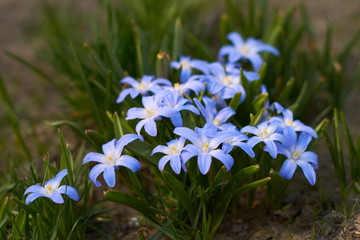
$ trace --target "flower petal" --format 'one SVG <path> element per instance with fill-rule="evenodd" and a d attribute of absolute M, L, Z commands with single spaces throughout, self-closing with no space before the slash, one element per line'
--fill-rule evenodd
<path fill-rule="evenodd" d="M 54 202 L 60 204 L 64 203 L 64 200 L 60 193 L 57 191 L 56 191 L 52 193 L 49 198 Z"/>
<path fill-rule="evenodd" d="M 305 176 L 311 185 L 314 185 L 316 181 L 316 175 L 313 166 L 307 162 L 305 161 L 299 160 L 295 163 L 301 167 Z"/>
<path fill-rule="evenodd" d="M 200 172 L 204 175 L 207 174 L 210 168 L 212 159 L 211 160 L 211 155 L 206 153 L 203 153 L 198 155 L 198 164 Z"/>
<path fill-rule="evenodd" d="M 171 157 L 170 161 L 170 165 L 173 170 L 176 174 L 179 174 L 181 170 L 181 164 L 180 155 L 176 155 L 172 157 Z"/>
<path fill-rule="evenodd" d="M 267 150 L 271 156 L 271 157 L 275 159 L 277 156 L 277 148 L 275 143 L 274 142 L 274 141 L 266 139 L 267 140 L 264 140 L 265 145 L 267 146 Z"/>
<path fill-rule="evenodd" d="M 116 139 L 115 139 L 111 140 L 111 141 L 107 143 L 102 145 L 102 149 L 105 155 L 107 156 L 111 156 L 115 153 Z"/>
<path fill-rule="evenodd" d="M 107 162 L 107 159 L 105 155 L 100 153 L 97 153 L 91 152 L 87 154 L 84 159 L 82 164 L 88 163 L 88 162 L 92 161 L 96 162 L 103 163 Z"/>
<path fill-rule="evenodd" d="M 283 164 L 279 172 L 279 173 L 284 179 L 288 179 L 289 180 L 292 178 L 295 171 L 297 167 L 297 165 L 294 160 L 286 159 Z"/>
<path fill-rule="evenodd" d="M 211 150 L 210 155 L 217 159 L 223 163 L 227 170 L 227 171 L 231 170 L 231 166 L 232 168 L 234 161 L 230 154 L 225 154 L 222 150 L 218 149 L 216 150 L 212 151 Z"/>
<path fill-rule="evenodd" d="M 35 193 L 30 193 L 27 197 L 25 201 L 26 205 L 27 205 L 35 200 L 36 198 L 41 197 L 48 197 L 45 195 L 40 193 L 34 192 Z"/>
<path fill-rule="evenodd" d="M 124 147 L 128 144 L 132 142 L 137 139 L 138 139 L 138 136 L 135 134 L 127 134 L 125 135 L 124 135 L 117 141 L 116 146 L 116 151 L 120 156 L 122 152 Z"/>
<path fill-rule="evenodd" d="M 106 167 L 104 170 L 103 176 L 105 181 L 109 187 L 114 187 L 116 182 L 115 169 L 115 167 L 113 166 L 108 166 L 110 167 Z"/>
<path fill-rule="evenodd" d="M 68 195 L 70 198 L 76 201 L 79 201 L 79 197 L 78 193 L 76 189 L 70 186 L 64 185 L 62 186 L 58 189 L 58 191 L 59 193 Z"/>
<path fill-rule="evenodd" d="M 128 155 L 124 155 L 120 157 L 120 158 L 116 163 L 116 165 L 118 165 L 126 167 L 130 169 L 131 171 L 136 172 L 140 170 L 141 168 L 141 163 L 136 159 L 135 158 Z"/>
<path fill-rule="evenodd" d="M 144 127 L 145 125 L 145 132 L 147 132 L 150 136 L 154 136 L 153 137 L 157 135 L 157 130 L 155 121 L 152 119 L 150 120 L 146 123 L 145 123 Z"/>
<path fill-rule="evenodd" d="M 101 185 L 101 184 L 98 180 L 97 182 L 97 177 L 103 172 L 106 167 L 106 165 L 104 164 L 98 164 L 94 166 L 91 170 L 89 174 L 89 177 L 94 184 L 95 186 L 100 187 Z"/>

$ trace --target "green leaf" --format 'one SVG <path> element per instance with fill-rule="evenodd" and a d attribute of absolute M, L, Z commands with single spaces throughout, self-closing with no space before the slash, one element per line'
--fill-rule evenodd
<path fill-rule="evenodd" d="M 263 108 L 259 110 L 258 111 L 255 116 L 251 115 L 250 116 L 250 124 L 248 125 L 253 126 L 259 125 L 258 124 L 260 121 L 262 117 L 265 110 L 265 108 Z"/>
<path fill-rule="evenodd" d="M 38 236 L 40 240 L 46 240 L 48 239 L 48 235 L 45 227 L 45 223 L 42 220 L 40 214 L 37 214 L 36 216 L 37 218 L 36 217 L 37 222 L 36 220 L 39 235 Z"/>
<path fill-rule="evenodd" d="M 113 118 L 114 122 L 114 126 L 115 134 L 116 138 L 119 139 L 124 135 L 124 132 L 121 124 L 120 119 L 117 112 L 115 112 Z"/>
<path fill-rule="evenodd" d="M 173 191 L 177 197 L 177 198 L 182 204 L 186 210 L 189 216 L 191 222 L 194 222 L 195 214 L 195 213 L 190 200 L 185 190 L 184 189 L 184 185 L 179 181 L 170 173 L 166 171 L 162 171 L 163 178 L 166 183 Z"/>
<path fill-rule="evenodd" d="M 240 104 L 241 96 L 241 92 L 238 92 L 238 94 L 237 92 L 231 100 L 229 106 L 236 112 Z"/>
<path fill-rule="evenodd" d="M 25 228 L 26 220 L 26 212 L 25 210 L 21 210 L 18 215 L 17 215 L 15 219 L 13 229 L 12 227 L 11 235 L 10 239 L 20 239 L 23 237 Z"/>
<path fill-rule="evenodd" d="M 73 159 L 70 152 L 69 148 L 65 143 L 63 136 L 60 129 L 58 129 L 58 133 L 60 141 L 62 153 L 65 160 L 66 166 L 68 173 L 68 177 L 70 186 L 74 187 L 73 167 Z"/>
<path fill-rule="evenodd" d="M 253 112 L 257 112 L 261 109 L 264 108 L 265 105 L 267 100 L 268 100 L 269 95 L 266 93 L 264 94 L 259 94 L 252 102 L 250 106 L 251 111 Z"/>
<path fill-rule="evenodd" d="M 107 200 L 125 205 L 137 211 L 153 222 L 158 223 L 158 221 L 154 215 L 153 211 L 151 210 L 149 205 L 148 205 L 144 202 L 132 196 L 122 192 L 113 190 L 109 190 L 104 193 L 104 196 Z"/>
<path fill-rule="evenodd" d="M 71 121 L 65 120 L 62 120 L 58 121 L 48 122 L 46 121 L 45 123 L 50 126 L 57 128 L 59 128 L 65 125 L 69 127 L 75 132 L 82 138 L 92 145 L 94 147 L 97 149 L 98 149 L 98 147 L 88 136 L 85 132 L 85 130 L 73 122 Z"/>
<path fill-rule="evenodd" d="M 278 101 L 280 104 L 284 104 L 285 102 L 288 98 L 295 84 L 295 78 L 293 77 L 288 81 L 287 82 L 278 99 Z"/>
<path fill-rule="evenodd" d="M 266 184 L 272 179 L 270 177 L 266 177 L 266 178 L 252 182 L 248 184 L 234 190 L 234 194 L 237 194 L 247 190 L 253 189 Z"/>
<path fill-rule="evenodd" d="M 180 18 L 177 18 L 175 24 L 175 33 L 173 46 L 173 50 L 171 58 L 174 62 L 176 59 L 176 62 L 181 54 L 182 40 L 183 37 L 182 36 L 182 26 Z"/>

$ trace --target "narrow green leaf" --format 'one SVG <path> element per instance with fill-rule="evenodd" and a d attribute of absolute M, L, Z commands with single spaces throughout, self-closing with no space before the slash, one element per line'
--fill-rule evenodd
<path fill-rule="evenodd" d="M 360 38 L 360 28 L 359 28 L 354 35 L 353 34 L 351 38 L 343 47 L 343 48 L 338 56 L 338 60 L 339 62 L 343 62 L 344 60 L 349 54 L 354 47 L 356 47 L 359 42 Z"/>
<path fill-rule="evenodd" d="M 16 217 L 14 223 L 14 225 L 11 232 L 11 237 L 8 239 L 20 239 L 23 237 L 25 228 L 26 220 L 26 211 L 22 209 Z"/>
<path fill-rule="evenodd" d="M 251 114 L 250 119 L 250 124 L 248 125 L 253 126 L 259 125 L 258 124 L 260 121 L 262 117 L 265 110 L 265 108 L 263 108 L 259 110 L 258 111 L 255 116 L 252 116 Z"/>
<path fill-rule="evenodd" d="M 73 122 L 71 121 L 65 120 L 62 120 L 58 121 L 48 122 L 46 121 L 45 123 L 50 126 L 57 128 L 59 128 L 63 126 L 68 126 L 82 138 L 88 142 L 90 144 L 97 149 L 98 149 L 98 147 L 86 133 L 85 130 Z"/>
<path fill-rule="evenodd" d="M 120 119 L 117 113 L 118 112 L 115 112 L 113 118 L 114 122 L 114 126 L 115 134 L 116 138 L 119 139 L 124 135 L 123 129 L 121 124 Z"/>
<path fill-rule="evenodd" d="M 177 18 L 175 22 L 174 35 L 173 51 L 172 54 L 171 59 L 174 61 L 178 60 L 179 56 L 180 56 L 182 51 L 181 51 L 183 35 L 182 32 L 182 26 L 180 18 Z"/>
<path fill-rule="evenodd" d="M 259 180 L 253 182 L 243 186 L 234 190 L 234 194 L 237 194 L 247 190 L 254 189 L 260 186 L 267 184 L 271 179 L 270 177 L 266 177 L 266 178 Z"/>
<path fill-rule="evenodd" d="M 36 217 L 36 221 L 39 235 L 38 236 L 40 240 L 46 240 L 48 239 L 47 232 L 46 227 L 45 229 L 45 224 L 42 220 L 39 213 L 38 215 L 37 213 Z"/>
<path fill-rule="evenodd" d="M 194 222 L 195 213 L 190 200 L 188 197 L 187 193 L 185 192 L 183 184 L 179 181 L 170 173 L 166 171 L 162 171 L 162 173 L 164 180 L 166 183 L 173 191 L 176 195 L 178 200 L 180 201 L 185 208 L 189 216 L 191 222 Z"/>
<path fill-rule="evenodd" d="M 293 77 L 288 81 L 287 82 L 278 99 L 278 101 L 280 104 L 284 104 L 285 102 L 288 98 L 291 92 L 292 91 L 295 84 L 295 78 Z"/>
<path fill-rule="evenodd" d="M 70 151 L 68 147 L 65 143 L 63 136 L 60 129 L 58 129 L 58 133 L 60 141 L 62 153 L 64 157 L 68 174 L 69 184 L 74 187 L 73 167 L 73 160 Z"/>
<path fill-rule="evenodd" d="M 229 106 L 236 112 L 240 104 L 241 96 L 241 92 L 238 92 L 238 94 L 237 92 L 231 100 Z"/>
<path fill-rule="evenodd" d="M 144 202 L 132 196 L 122 192 L 113 190 L 109 190 L 104 193 L 105 200 L 106 199 L 110 201 L 119 203 L 127 206 L 139 212 L 150 220 L 156 223 L 158 223 L 158 221 L 154 215 L 154 214 L 150 208 L 151 207 Z"/>
<path fill-rule="evenodd" d="M 269 96 L 267 93 L 263 93 L 265 94 L 260 94 L 251 102 L 250 107 L 251 111 L 253 112 L 257 112 L 262 109 L 263 109 L 265 105 L 267 100 L 268 100 Z"/>

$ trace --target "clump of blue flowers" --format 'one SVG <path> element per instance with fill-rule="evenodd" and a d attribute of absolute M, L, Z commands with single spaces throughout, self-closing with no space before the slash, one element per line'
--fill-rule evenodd
<path fill-rule="evenodd" d="M 222 210 L 224 215 L 230 200 L 245 190 L 255 188 L 270 182 L 275 172 L 286 180 L 291 180 L 299 165 L 310 185 L 314 185 L 316 181 L 317 155 L 307 149 L 312 139 L 319 137 L 315 130 L 294 118 L 294 113 L 276 101 L 271 104 L 266 86 L 262 82 L 267 71 L 259 71 L 263 65 L 262 52 L 268 52 L 278 56 L 279 52 L 275 47 L 252 38 L 244 40 L 238 33 L 232 32 L 227 36 L 232 44 L 221 47 L 218 56 L 219 61 L 211 62 L 184 56 L 177 61 L 172 61 L 169 67 L 174 69 L 169 79 L 148 75 L 142 76 L 138 79 L 128 76 L 121 80 L 122 88 L 116 101 L 119 105 L 120 114 L 110 119 L 114 124 L 116 138 L 106 143 L 101 143 L 102 152 L 89 152 L 81 162 L 90 168 L 89 178 L 96 187 L 101 187 L 101 173 L 107 186 L 114 189 L 117 180 L 116 171 L 122 168 L 130 169 L 121 179 L 127 183 L 135 197 L 113 190 L 106 192 L 105 197 L 113 201 L 122 203 L 134 208 L 152 221 L 158 228 L 166 228 L 176 222 L 183 230 L 199 224 L 219 224 L 214 219 L 206 220 L 207 211 L 215 211 L 213 216 L 220 216 L 217 211 Z M 64 169 L 53 179 L 45 183 L 44 187 L 37 185 L 29 187 L 24 194 L 30 193 L 26 199 L 26 205 L 41 196 L 49 198 L 56 203 L 64 203 L 61 194 L 65 194 L 74 200 L 80 200 L 77 192 L 72 186 L 60 186 L 60 182 L 67 173 Z M 142 181 L 143 171 L 138 171 L 142 168 L 155 174 L 157 192 L 148 192 Z M 174 208 L 184 208 L 175 213 Z M 174 199 L 178 205 L 173 206 Z M 172 219 L 170 223 L 165 219 Z"/>

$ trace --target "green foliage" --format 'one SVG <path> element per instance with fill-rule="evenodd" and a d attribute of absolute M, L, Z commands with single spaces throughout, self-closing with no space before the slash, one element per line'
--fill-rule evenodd
<path fill-rule="evenodd" d="M 332 132 L 334 136 L 332 141 L 330 132 L 325 132 L 325 136 L 328 147 L 334 167 L 335 173 L 340 185 L 342 197 L 346 198 L 349 196 L 349 192 L 352 188 L 355 194 L 360 194 L 360 137 L 358 137 L 357 142 L 353 140 L 345 118 L 343 113 L 338 111 L 337 109 L 334 109 L 333 118 L 333 130 Z M 345 138 L 347 153 L 347 158 L 345 158 L 344 153 L 344 144 L 342 143 L 341 124 L 343 131 L 343 137 Z"/>

